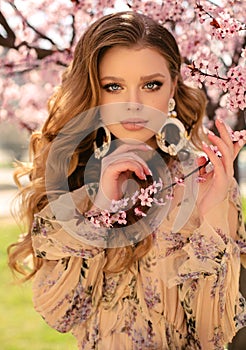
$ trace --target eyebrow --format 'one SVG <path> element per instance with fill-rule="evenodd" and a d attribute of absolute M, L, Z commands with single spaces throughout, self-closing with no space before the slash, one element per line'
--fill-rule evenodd
<path fill-rule="evenodd" d="M 165 78 L 167 77 L 164 74 L 160 73 L 155 73 L 153 74 L 140 77 L 140 80 L 143 81 L 149 80 L 160 77 Z M 119 77 L 113 76 L 104 76 L 106 77 L 103 77 L 99 80 L 109 80 L 123 82 L 124 80 L 124 79 Z"/>
<path fill-rule="evenodd" d="M 149 80 L 160 77 L 165 78 L 167 77 L 163 74 L 161 73 L 155 73 L 150 75 L 144 76 L 143 76 L 139 79 L 142 81 Z"/>

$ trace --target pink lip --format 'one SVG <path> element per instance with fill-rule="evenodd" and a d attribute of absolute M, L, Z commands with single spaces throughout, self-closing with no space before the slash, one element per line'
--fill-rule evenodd
<path fill-rule="evenodd" d="M 134 119 L 128 119 L 121 121 L 122 126 L 127 130 L 140 130 L 144 128 L 147 122 L 147 121 L 142 119 L 136 118 Z"/>

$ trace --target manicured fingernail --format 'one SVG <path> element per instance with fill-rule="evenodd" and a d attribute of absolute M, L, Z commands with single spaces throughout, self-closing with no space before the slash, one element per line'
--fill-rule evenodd
<path fill-rule="evenodd" d="M 206 169 L 205 167 L 206 173 L 210 173 L 214 168 L 213 164 L 210 162 L 209 163 L 206 167 Z"/>
<path fill-rule="evenodd" d="M 215 134 L 210 130 L 208 130 L 208 134 L 214 136 Z"/>
<path fill-rule="evenodd" d="M 219 123 L 223 124 L 223 121 L 221 117 L 217 117 L 216 119 Z"/>
<path fill-rule="evenodd" d="M 141 175 L 142 179 L 146 180 L 147 179 L 145 174 L 143 173 L 145 172 L 141 172 Z"/>
<path fill-rule="evenodd" d="M 146 144 L 145 145 L 148 150 L 152 150 L 152 147 Z"/>
<path fill-rule="evenodd" d="M 206 144 L 208 143 L 205 143 L 203 140 L 202 143 L 203 147 L 207 148 L 210 147 Z"/>

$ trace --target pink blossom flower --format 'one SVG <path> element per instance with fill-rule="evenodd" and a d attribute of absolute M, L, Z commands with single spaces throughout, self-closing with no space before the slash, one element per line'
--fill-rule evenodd
<path fill-rule="evenodd" d="M 174 194 L 171 192 L 167 194 L 166 195 L 166 199 L 168 199 L 169 200 L 174 198 Z"/>
<path fill-rule="evenodd" d="M 137 197 L 140 199 L 142 207 L 143 206 L 147 206 L 151 207 L 152 206 L 153 198 L 149 197 L 148 190 L 146 189 L 142 189 L 141 187 L 141 194 Z"/>
<path fill-rule="evenodd" d="M 101 212 L 100 221 L 102 222 L 103 226 L 108 227 L 112 227 L 112 220 L 110 216 L 110 214 L 108 210 L 104 210 Z"/>
<path fill-rule="evenodd" d="M 134 205 L 136 203 L 139 195 L 139 191 L 134 191 L 136 192 L 132 195 L 131 199 Z"/>
<path fill-rule="evenodd" d="M 157 189 L 162 190 L 163 186 L 163 183 L 161 179 L 159 177 L 159 181 L 157 182 L 158 181 L 154 181 L 152 185 L 148 186 L 147 190 L 151 196 L 151 194 L 156 194 L 158 191 L 159 190 Z"/>
<path fill-rule="evenodd" d="M 150 195 L 152 194 L 156 194 L 157 193 L 157 189 L 156 182 L 155 180 L 152 185 L 148 186 L 148 188 L 147 189 Z"/>
<path fill-rule="evenodd" d="M 184 178 L 180 177 L 182 178 L 175 177 L 175 180 L 176 184 L 184 186 L 185 185 L 184 181 Z"/>
<path fill-rule="evenodd" d="M 146 215 L 140 208 L 136 208 L 135 207 L 134 212 L 137 216 L 140 216 L 145 217 Z"/>
<path fill-rule="evenodd" d="M 118 214 L 117 222 L 120 224 L 126 225 L 127 223 L 126 216 L 126 212 L 124 211 L 120 211 Z"/>
<path fill-rule="evenodd" d="M 119 209 L 124 208 L 128 205 L 129 198 L 123 198 L 120 200 L 113 200 L 111 201 L 110 212 L 117 212 Z"/>
<path fill-rule="evenodd" d="M 231 137 L 233 142 L 238 142 L 238 144 L 242 147 L 246 142 L 246 130 L 242 130 L 240 131 L 236 131 L 232 132 Z"/>
<path fill-rule="evenodd" d="M 167 203 L 165 202 L 164 202 L 163 198 L 158 199 L 154 198 L 153 197 L 153 202 L 158 205 L 164 205 Z"/>
<path fill-rule="evenodd" d="M 100 220 L 95 217 L 92 216 L 89 221 L 96 227 L 99 228 L 101 227 Z"/>
<path fill-rule="evenodd" d="M 206 178 L 201 176 L 199 176 L 196 178 L 196 182 L 198 183 L 202 183 L 206 182 Z"/>
<path fill-rule="evenodd" d="M 113 212 L 117 212 L 118 211 L 120 206 L 119 205 L 119 201 L 115 200 L 112 200 L 111 202 L 110 211 Z"/>

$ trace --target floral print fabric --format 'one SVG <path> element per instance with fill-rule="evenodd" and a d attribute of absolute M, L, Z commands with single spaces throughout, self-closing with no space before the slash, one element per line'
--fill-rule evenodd
<path fill-rule="evenodd" d="M 154 239 L 153 245 L 149 252 L 129 269 L 116 273 L 104 273 L 103 269 L 106 263 L 105 247 L 86 244 L 76 233 L 70 234 L 53 214 L 51 206 L 47 205 L 35 218 L 32 233 L 33 247 L 37 256 L 43 259 L 43 265 L 36 275 L 33 285 L 34 306 L 50 326 L 61 332 L 71 331 L 77 339 L 79 349 L 118 350 L 141 350 L 224 349 L 224 345 L 232 339 L 238 329 L 246 325 L 246 310 L 245 301 L 239 292 L 240 256 L 244 262 L 246 254 L 246 241 L 240 206 L 240 198 L 237 185 L 234 183 L 226 200 L 209 211 L 201 223 L 195 207 L 189 220 L 179 232 L 172 232 L 172 224 L 177 208 L 171 211 L 153 235 Z M 228 214 L 232 207 L 237 214 L 237 227 L 236 238 L 231 236 Z M 81 221 L 79 230 L 87 229 Z"/>

